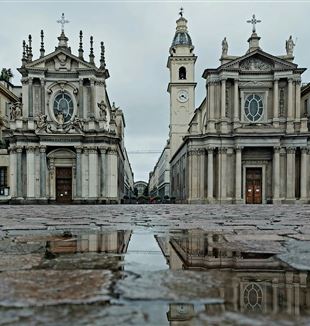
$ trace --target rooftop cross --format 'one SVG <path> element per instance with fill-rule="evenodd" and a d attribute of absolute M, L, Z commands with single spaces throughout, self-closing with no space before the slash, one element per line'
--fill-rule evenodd
<path fill-rule="evenodd" d="M 184 10 L 181 6 L 179 14 L 182 18 L 183 16 L 183 12 Z"/>
<path fill-rule="evenodd" d="M 66 20 L 63 12 L 60 20 L 57 20 L 57 23 L 60 23 L 61 25 L 62 32 L 64 32 L 64 25 L 67 23 L 69 23 L 69 20 Z"/>
<path fill-rule="evenodd" d="M 247 20 L 247 23 L 251 23 L 253 27 L 252 28 L 252 32 L 255 33 L 256 31 L 256 24 L 261 22 L 261 20 L 257 20 L 255 16 L 255 15 L 254 13 L 251 20 Z"/>

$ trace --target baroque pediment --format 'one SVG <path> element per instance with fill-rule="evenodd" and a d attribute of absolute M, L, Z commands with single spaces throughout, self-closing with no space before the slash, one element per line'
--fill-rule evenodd
<path fill-rule="evenodd" d="M 259 49 L 247 54 L 221 66 L 222 69 L 238 69 L 242 71 L 257 72 L 264 72 L 278 70 L 285 70 L 296 69 L 297 65 L 293 63 L 272 55 L 266 53 Z"/>
<path fill-rule="evenodd" d="M 70 52 L 61 50 L 57 50 L 44 57 L 27 64 L 25 68 L 30 69 L 46 70 L 44 69 L 59 71 L 71 71 L 79 69 L 91 70 L 96 69 L 93 65 L 71 54 Z"/>

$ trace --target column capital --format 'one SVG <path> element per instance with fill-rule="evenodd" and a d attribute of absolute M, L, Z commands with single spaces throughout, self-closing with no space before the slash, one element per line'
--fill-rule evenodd
<path fill-rule="evenodd" d="M 33 77 L 28 77 L 28 83 L 31 84 L 33 83 Z"/>
<path fill-rule="evenodd" d="M 295 154 L 296 148 L 297 147 L 289 146 L 291 147 L 287 147 L 287 154 Z"/>
<path fill-rule="evenodd" d="M 301 85 L 301 81 L 302 80 L 299 79 L 295 80 L 295 82 L 296 86 L 300 86 Z"/>
<path fill-rule="evenodd" d="M 13 146 L 11 145 L 8 150 L 9 150 L 9 152 L 13 154 L 14 153 L 16 152 L 16 147 L 14 144 Z"/>
<path fill-rule="evenodd" d="M 22 153 L 23 149 L 23 146 L 19 145 L 17 145 L 16 148 L 16 152 L 18 153 Z"/>
<path fill-rule="evenodd" d="M 107 154 L 112 155 L 116 155 L 117 153 L 117 149 L 115 148 L 109 148 Z"/>
<path fill-rule="evenodd" d="M 108 149 L 108 147 L 106 146 L 99 146 L 99 150 L 101 154 L 103 154 L 107 153 Z"/>
<path fill-rule="evenodd" d="M 77 154 L 81 154 L 83 149 L 83 146 L 75 146 L 76 152 Z"/>
<path fill-rule="evenodd" d="M 213 152 L 215 148 L 216 147 L 208 146 L 206 149 L 206 150 L 208 153 L 209 154 L 213 154 Z"/>
<path fill-rule="evenodd" d="M 227 147 L 219 147 L 218 149 L 220 154 L 226 154 L 228 149 Z"/>
<path fill-rule="evenodd" d="M 39 149 L 40 151 L 40 153 L 45 153 L 46 151 L 46 146 L 44 145 L 40 145 Z"/>
<path fill-rule="evenodd" d="M 205 153 L 205 149 L 204 148 L 201 148 L 197 149 L 197 154 L 200 155 L 204 155 Z"/>
<path fill-rule="evenodd" d="M 293 81 L 293 77 L 289 77 L 287 78 L 288 82 L 288 83 L 292 83 Z"/>
<path fill-rule="evenodd" d="M 226 77 L 221 77 L 220 80 L 221 84 L 225 84 L 227 79 Z"/>
<path fill-rule="evenodd" d="M 33 145 L 29 145 L 25 146 L 25 147 L 27 151 L 27 152 L 32 153 L 34 152 L 35 148 L 35 146 Z"/>
<path fill-rule="evenodd" d="M 275 153 L 280 153 L 281 147 L 282 146 L 274 146 L 273 148 Z"/>
<path fill-rule="evenodd" d="M 45 79 L 44 78 L 40 78 L 41 87 L 42 86 L 46 85 L 45 84 Z"/>
<path fill-rule="evenodd" d="M 90 154 L 89 153 L 89 148 L 85 146 L 83 148 L 83 153 L 86 155 Z"/>
<path fill-rule="evenodd" d="M 242 152 L 242 151 L 244 147 L 242 146 L 236 146 L 235 149 L 236 152 Z"/>
<path fill-rule="evenodd" d="M 300 147 L 301 153 L 304 154 L 308 154 L 309 148 L 307 147 Z"/>
<path fill-rule="evenodd" d="M 93 146 L 89 147 L 88 151 L 89 149 L 89 154 L 96 154 L 97 152 L 97 147 L 96 146 Z"/>

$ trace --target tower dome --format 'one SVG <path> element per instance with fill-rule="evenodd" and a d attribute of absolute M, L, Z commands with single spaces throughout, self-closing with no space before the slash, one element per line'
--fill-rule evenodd
<path fill-rule="evenodd" d="M 192 45 L 192 41 L 187 29 L 187 20 L 182 16 L 176 21 L 177 25 L 176 30 L 172 43 L 172 46 L 181 45 L 193 46 Z"/>

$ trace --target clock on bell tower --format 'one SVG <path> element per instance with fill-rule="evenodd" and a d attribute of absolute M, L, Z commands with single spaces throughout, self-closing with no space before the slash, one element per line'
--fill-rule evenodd
<path fill-rule="evenodd" d="M 187 21 L 183 16 L 183 10 L 181 7 L 180 18 L 176 21 L 177 25 L 175 34 L 169 51 L 170 55 L 167 63 L 167 67 L 170 71 L 170 81 L 168 87 L 168 91 L 170 94 L 170 129 L 169 133 L 171 158 L 182 143 L 182 138 L 186 135 L 189 125 L 189 123 L 193 116 L 195 108 L 195 89 L 196 85 L 194 73 L 196 59 L 198 58 L 193 54 L 194 47 L 187 28 Z"/>

